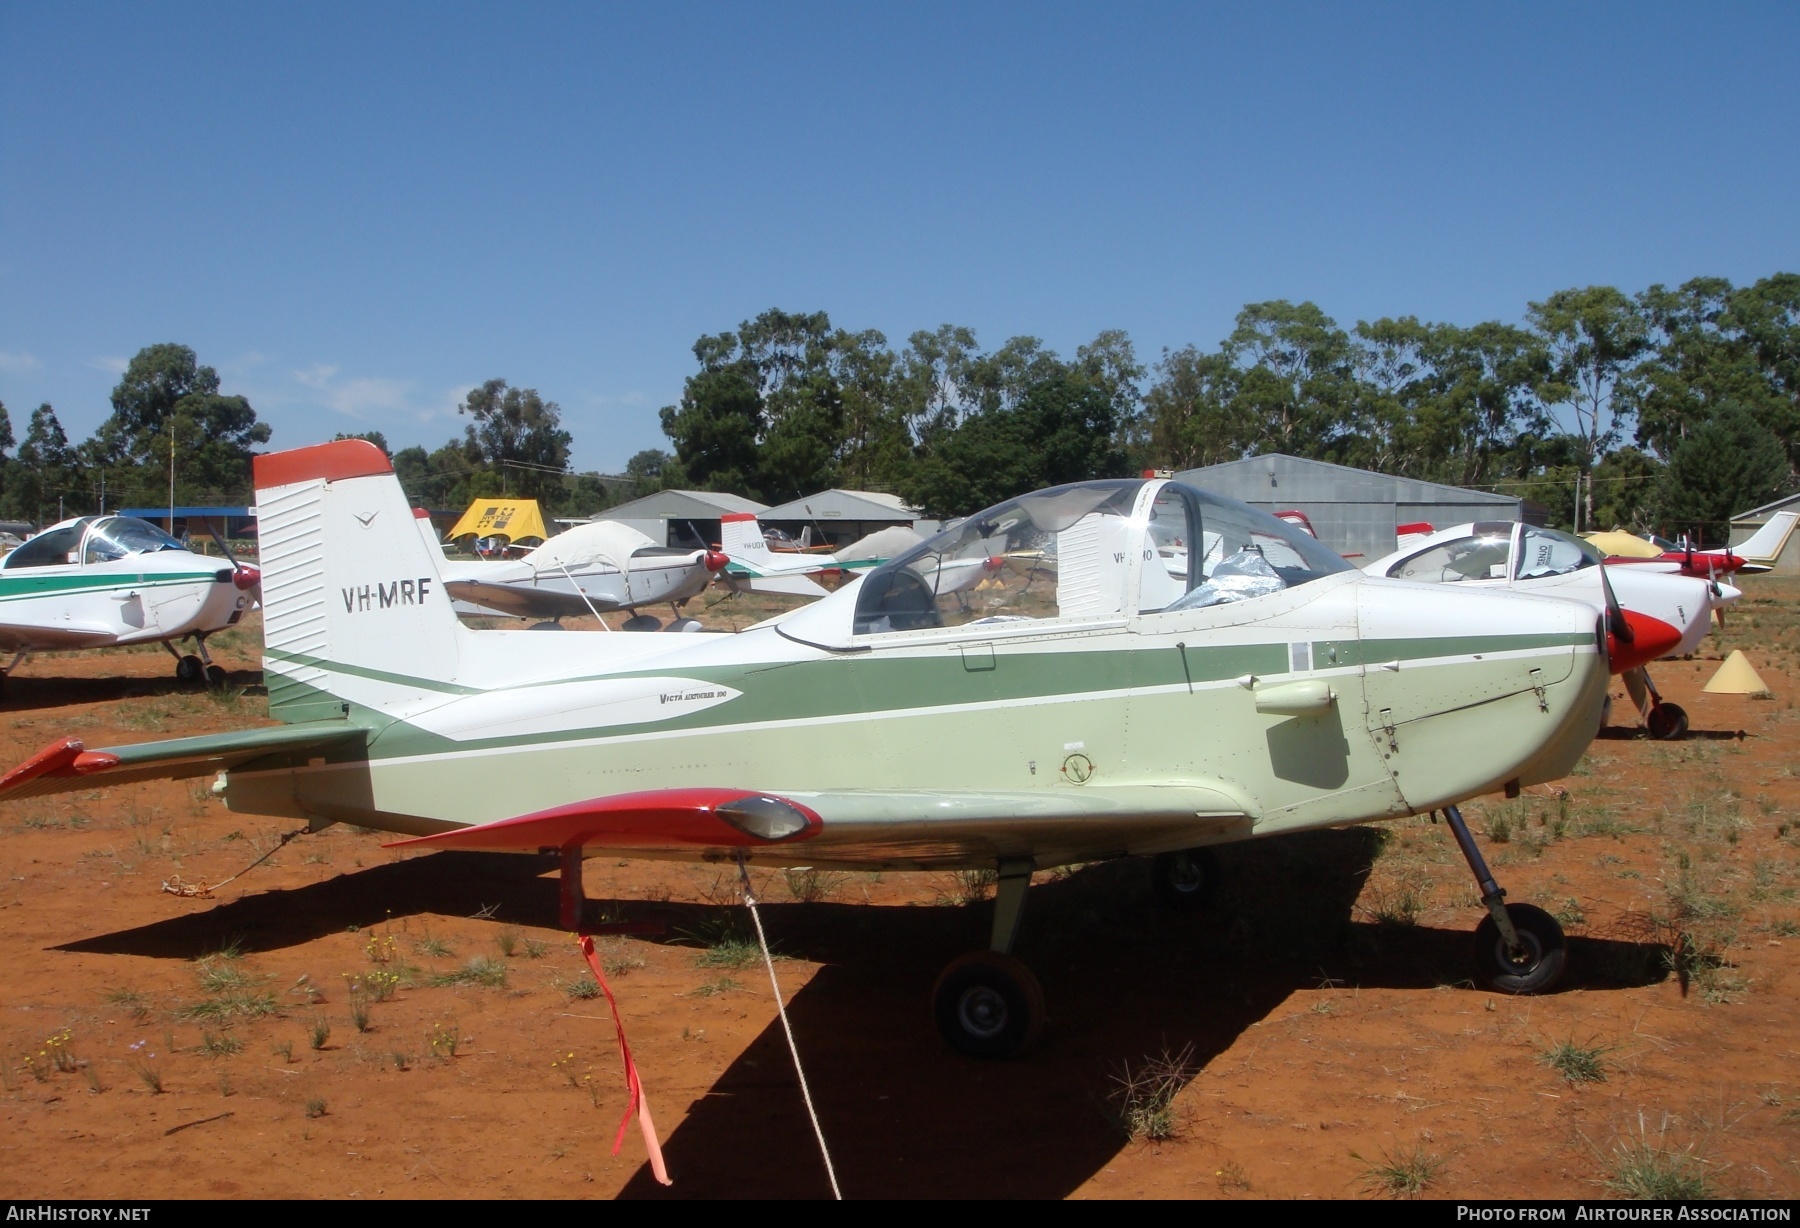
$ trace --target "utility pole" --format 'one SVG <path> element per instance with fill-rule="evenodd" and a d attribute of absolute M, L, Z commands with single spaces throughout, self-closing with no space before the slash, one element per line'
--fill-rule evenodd
<path fill-rule="evenodd" d="M 169 419 L 169 436 L 170 440 L 169 459 L 169 509 L 166 530 L 172 537 L 175 503 L 175 461 L 176 457 L 175 430 L 175 417 L 172 412 Z"/>

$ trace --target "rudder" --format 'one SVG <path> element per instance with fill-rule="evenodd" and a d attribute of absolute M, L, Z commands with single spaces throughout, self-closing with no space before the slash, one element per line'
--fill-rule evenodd
<path fill-rule="evenodd" d="M 367 440 L 341 441 L 255 457 L 264 619 L 264 666 L 273 717 L 286 721 L 314 720 L 344 712 L 346 700 L 380 708 L 410 704 L 440 691 L 457 675 L 463 633 L 441 579 L 438 554 L 429 551 L 386 455 Z"/>

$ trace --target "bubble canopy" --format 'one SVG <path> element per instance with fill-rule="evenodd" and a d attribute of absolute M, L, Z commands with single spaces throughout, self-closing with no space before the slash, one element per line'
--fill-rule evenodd
<path fill-rule="evenodd" d="M 866 635 L 955 626 L 1179 611 L 1249 600 L 1352 569 L 1345 560 L 1296 527 L 1242 503 L 1167 480 L 1123 479 L 1071 484 L 1024 495 L 975 514 L 870 572 L 859 589 L 853 633 Z"/>

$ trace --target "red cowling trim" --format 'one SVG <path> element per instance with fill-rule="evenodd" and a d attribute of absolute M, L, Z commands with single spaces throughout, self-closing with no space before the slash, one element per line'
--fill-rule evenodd
<path fill-rule="evenodd" d="M 393 473 L 391 463 L 380 449 L 367 440 L 354 439 L 336 441 L 310 447 L 254 456 L 254 484 L 258 490 L 314 480 L 328 481 Z"/>
<path fill-rule="evenodd" d="M 686 788 L 640 792 L 585 801 L 504 820 L 391 843 L 383 847 L 423 847 L 498 850 L 532 850 L 569 847 L 664 848 L 672 845 L 702 847 L 764 847 L 770 843 L 750 836 L 714 814 L 719 807 L 751 797 L 769 795 L 740 789 Z M 782 798 L 805 818 L 808 829 L 780 843 L 787 844 L 812 838 L 822 829 L 822 819 L 807 806 Z"/>
<path fill-rule="evenodd" d="M 1621 644 L 1608 632 L 1609 672 L 1617 675 L 1650 663 L 1672 651 L 1680 642 L 1682 634 L 1679 629 L 1661 620 L 1634 610 L 1626 609 L 1621 611 L 1633 634 L 1632 643 Z"/>
<path fill-rule="evenodd" d="M 84 744 L 79 738 L 67 737 L 42 749 L 26 761 L 0 777 L 0 794 L 10 788 L 44 775 L 71 775 L 70 769 L 83 754 Z"/>
<path fill-rule="evenodd" d="M 756 513 L 734 513 L 732 514 L 727 514 L 721 517 L 721 523 L 737 523 L 756 519 Z"/>

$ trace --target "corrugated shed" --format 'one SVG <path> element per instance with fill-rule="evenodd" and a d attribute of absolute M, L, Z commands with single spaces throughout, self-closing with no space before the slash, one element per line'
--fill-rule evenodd
<path fill-rule="evenodd" d="M 1184 471 L 1176 479 L 1271 512 L 1296 508 L 1305 513 L 1323 542 L 1343 554 L 1376 558 L 1397 548 L 1396 526 L 1424 521 L 1440 528 L 1469 521 L 1531 519 L 1521 498 L 1441 484 L 1275 453 Z"/>

